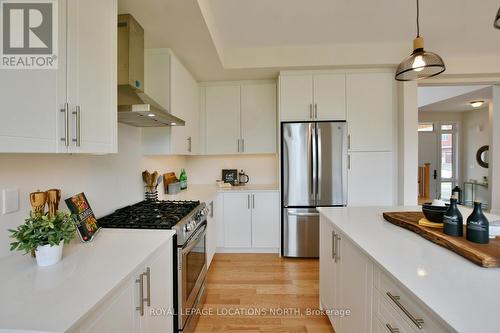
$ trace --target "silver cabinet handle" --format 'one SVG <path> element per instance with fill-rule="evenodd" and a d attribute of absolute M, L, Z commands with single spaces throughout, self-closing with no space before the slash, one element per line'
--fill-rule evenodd
<path fill-rule="evenodd" d="M 240 139 L 237 139 L 237 152 L 240 152 Z"/>
<path fill-rule="evenodd" d="M 335 233 L 335 240 L 336 238 L 335 245 L 335 255 L 334 259 L 335 263 L 339 262 L 341 258 L 340 255 L 340 243 L 341 239 L 340 234 Z"/>
<path fill-rule="evenodd" d="M 144 292 L 143 287 L 144 289 L 144 284 L 143 279 L 144 273 L 141 273 L 135 282 L 139 284 L 139 296 L 140 304 L 135 308 L 140 312 L 140 316 L 144 316 Z"/>
<path fill-rule="evenodd" d="M 332 259 L 334 259 L 335 261 L 336 255 L 335 247 L 336 239 L 336 235 L 335 231 L 332 231 Z"/>
<path fill-rule="evenodd" d="M 387 322 L 386 326 L 389 332 L 394 333 L 398 333 L 400 332 L 398 328 L 394 328 L 389 324 Z"/>
<path fill-rule="evenodd" d="M 309 104 L 309 107 L 310 119 L 313 119 L 313 108 L 312 104 Z"/>
<path fill-rule="evenodd" d="M 318 114 L 318 109 L 317 104 L 314 104 L 314 116 L 317 120 Z"/>
<path fill-rule="evenodd" d="M 240 152 L 245 152 L 245 144 L 244 139 L 241 139 L 242 145 L 242 151 Z"/>
<path fill-rule="evenodd" d="M 68 147 L 70 144 L 69 131 L 69 125 L 70 120 L 69 113 L 69 105 L 68 103 L 64 103 L 64 108 L 60 110 L 60 111 L 64 113 L 64 137 L 60 140 L 64 142 L 66 147 Z"/>
<path fill-rule="evenodd" d="M 255 196 L 256 195 L 252 194 L 252 209 L 255 209 Z"/>
<path fill-rule="evenodd" d="M 146 271 L 144 274 L 146 277 L 147 286 L 146 289 L 146 298 L 143 300 L 147 302 L 147 306 L 150 307 L 151 305 L 151 272 L 150 267 L 147 267 Z"/>
<path fill-rule="evenodd" d="M 287 212 L 287 215 L 291 216 L 308 217 L 312 217 L 319 216 L 319 213 L 309 213 L 303 212 L 305 213 L 295 212 Z"/>
<path fill-rule="evenodd" d="M 424 323 L 424 320 L 420 318 L 415 318 L 400 302 L 400 296 L 393 295 L 389 292 L 385 293 L 403 312 L 415 325 L 417 328 L 421 329 L 423 328 L 422 324 Z"/>
<path fill-rule="evenodd" d="M 80 147 L 81 145 L 81 110 L 79 105 L 77 105 L 74 112 L 71 113 L 74 115 L 75 115 L 76 121 L 76 137 L 71 141 L 75 142 L 77 147 Z"/>
<path fill-rule="evenodd" d="M 188 143 L 188 152 L 192 152 L 192 137 L 188 137 L 187 139 Z"/>
<path fill-rule="evenodd" d="M 347 167 L 349 171 L 351 168 L 351 157 L 352 156 L 348 155 L 348 159 L 347 163 L 348 161 L 348 166 Z"/>
<path fill-rule="evenodd" d="M 247 208 L 250 209 L 250 202 L 251 198 L 250 200 L 250 194 L 248 194 L 247 197 Z"/>
<path fill-rule="evenodd" d="M 349 134 L 347 138 L 348 142 L 348 149 L 352 148 L 351 147 L 351 135 Z"/>

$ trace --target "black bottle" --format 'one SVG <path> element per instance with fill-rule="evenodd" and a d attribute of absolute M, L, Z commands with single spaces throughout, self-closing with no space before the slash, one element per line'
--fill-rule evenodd
<path fill-rule="evenodd" d="M 472 213 L 467 220 L 467 224 L 466 239 L 472 242 L 481 244 L 485 244 L 489 243 L 489 223 L 482 211 L 482 207 L 481 202 L 474 202 L 474 209 Z"/>
<path fill-rule="evenodd" d="M 457 198 L 451 198 L 449 207 L 444 216 L 443 220 L 444 224 L 444 228 L 443 230 L 445 234 L 453 236 L 457 236 L 462 237 L 463 235 L 463 218 L 457 206 Z"/>

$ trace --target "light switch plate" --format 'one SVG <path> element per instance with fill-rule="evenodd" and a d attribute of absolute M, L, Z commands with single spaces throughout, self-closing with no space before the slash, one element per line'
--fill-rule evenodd
<path fill-rule="evenodd" d="M 19 210 L 19 189 L 17 188 L 11 188 L 9 189 L 3 189 L 2 192 L 3 202 L 2 209 L 2 213 L 5 214 L 11 213 Z"/>

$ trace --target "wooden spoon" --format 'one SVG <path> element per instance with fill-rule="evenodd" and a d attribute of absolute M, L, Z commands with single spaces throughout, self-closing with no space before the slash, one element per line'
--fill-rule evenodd
<path fill-rule="evenodd" d="M 46 192 L 37 191 L 37 192 L 30 193 L 30 201 L 32 206 L 32 210 L 35 215 L 43 215 L 44 213 L 45 205 L 47 201 L 47 196 Z"/>
<path fill-rule="evenodd" d="M 61 190 L 59 189 L 51 189 L 46 191 L 47 201 L 49 212 L 49 217 L 54 217 L 57 213 L 60 200 L 61 196 Z"/>

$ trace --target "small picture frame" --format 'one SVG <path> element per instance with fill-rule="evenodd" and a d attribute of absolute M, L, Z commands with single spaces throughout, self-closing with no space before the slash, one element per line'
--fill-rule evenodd
<path fill-rule="evenodd" d="M 235 185 L 237 184 L 238 176 L 238 170 L 236 169 L 222 169 L 222 178 L 223 182 L 228 183 L 232 184 L 230 185 Z"/>
<path fill-rule="evenodd" d="M 96 218 L 84 193 L 82 192 L 71 197 L 65 200 L 66 203 L 71 213 L 75 215 L 78 223 L 77 229 L 82 242 L 88 242 L 92 241 L 95 235 L 100 229 Z"/>

